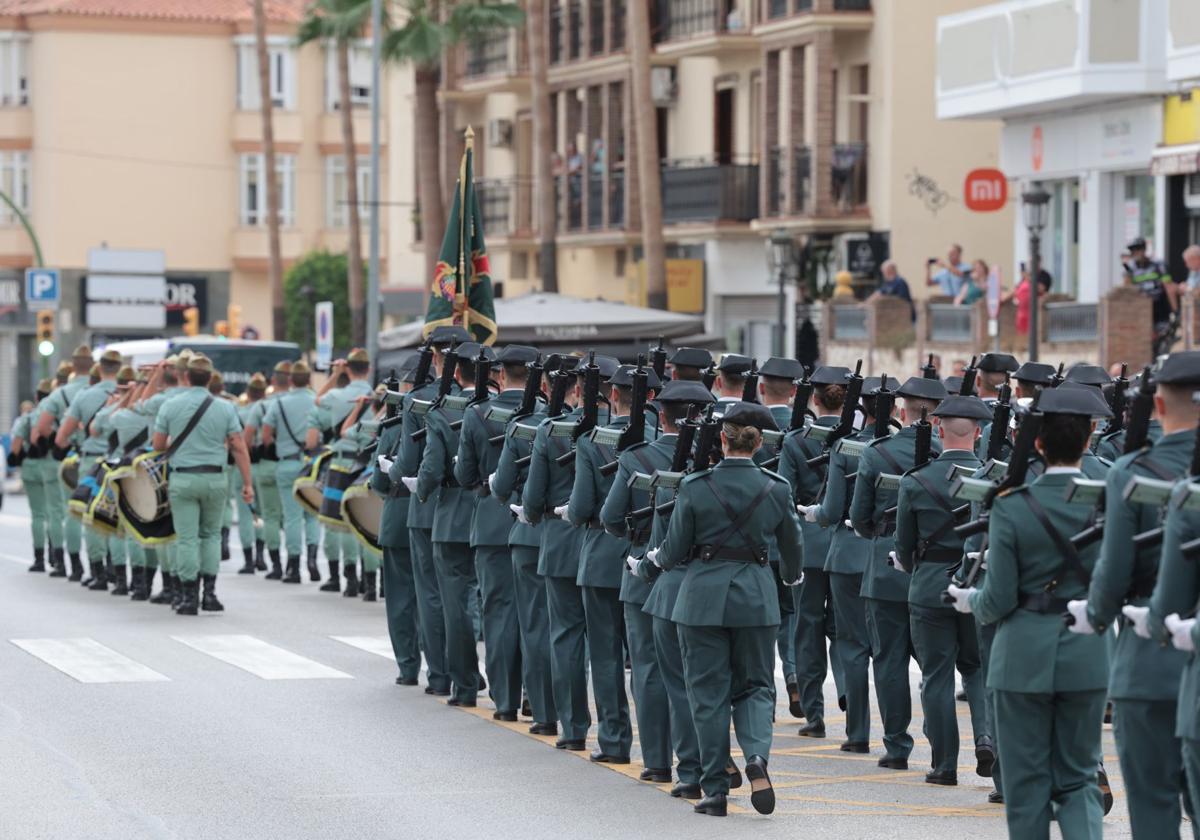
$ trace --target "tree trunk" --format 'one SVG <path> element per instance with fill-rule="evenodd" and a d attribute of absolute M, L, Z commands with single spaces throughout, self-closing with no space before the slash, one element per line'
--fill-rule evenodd
<path fill-rule="evenodd" d="M 440 180 L 440 142 L 439 115 L 437 99 L 438 71 L 437 66 L 416 66 L 415 71 L 415 122 L 414 141 L 417 153 L 418 189 L 423 249 L 425 258 L 425 282 L 428 286 L 432 281 L 439 256 L 446 218 L 446 214 Z"/>
<path fill-rule="evenodd" d="M 633 2 L 628 5 L 628 36 L 630 40 L 632 96 L 637 155 L 639 198 L 645 267 L 647 302 L 650 307 L 666 309 L 665 254 L 662 213 L 661 176 L 657 134 L 657 111 L 651 95 L 650 34 L 649 2 Z"/>
<path fill-rule="evenodd" d="M 526 12 L 528 55 L 531 83 L 533 148 L 532 152 L 534 197 L 542 290 L 546 292 L 558 292 L 556 245 L 556 230 L 557 218 L 555 196 L 556 186 L 553 172 L 552 157 L 555 141 L 548 77 L 548 57 L 547 0 L 528 0 Z"/>
<path fill-rule="evenodd" d="M 354 137 L 352 105 L 350 87 L 349 44 L 346 39 L 337 41 L 337 54 L 339 70 L 339 90 L 343 144 L 343 152 L 345 163 L 347 214 L 349 235 L 348 254 L 348 301 L 351 318 L 351 341 L 354 346 L 363 346 L 365 342 L 365 307 L 364 272 L 361 243 L 361 223 L 358 210 L 359 206 L 357 178 L 357 153 Z"/>
<path fill-rule="evenodd" d="M 280 237 L 279 194 L 272 116 L 273 106 L 270 85 L 270 59 L 266 37 L 266 17 L 263 0 L 254 0 L 254 23 L 259 85 L 263 163 L 267 211 L 268 245 L 269 252 L 267 276 L 271 302 L 271 337 L 278 342 L 286 339 L 286 330 Z"/>

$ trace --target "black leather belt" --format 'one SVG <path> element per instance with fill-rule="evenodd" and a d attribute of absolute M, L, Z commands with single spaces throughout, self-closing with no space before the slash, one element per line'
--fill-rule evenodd
<path fill-rule="evenodd" d="M 195 474 L 213 474 L 220 473 L 224 470 L 224 466 L 220 465 L 200 465 L 196 466 L 173 467 L 172 471 L 177 473 L 184 474 L 190 473 Z"/>
<path fill-rule="evenodd" d="M 584 527 L 589 530 L 604 530 L 604 525 L 600 519 L 593 519 L 586 522 Z"/>
<path fill-rule="evenodd" d="M 768 565 L 768 550 L 766 546 L 760 546 L 753 549 L 749 548 L 717 547 L 709 545 L 694 546 L 690 553 L 690 559 L 694 560 L 709 561 L 720 560 L 737 562 L 752 563 L 763 566 Z"/>
<path fill-rule="evenodd" d="M 958 563 L 962 559 L 963 553 L 961 549 L 930 549 L 919 555 L 918 564 L 929 563 L 954 564 Z"/>
<path fill-rule="evenodd" d="M 302 458 L 302 455 L 299 453 L 288 455 L 278 455 L 273 459 L 266 459 L 268 460 L 285 461 L 294 460 L 298 460 Z"/>
<path fill-rule="evenodd" d="M 628 533 L 628 536 L 632 543 L 640 545 L 648 542 L 651 532 L 651 528 L 644 528 L 642 529 L 633 530 Z"/>
<path fill-rule="evenodd" d="M 1048 592 L 1039 592 L 1035 593 L 1020 593 L 1018 600 L 1018 608 L 1041 614 L 1057 614 L 1066 612 L 1068 599 L 1057 597 Z"/>

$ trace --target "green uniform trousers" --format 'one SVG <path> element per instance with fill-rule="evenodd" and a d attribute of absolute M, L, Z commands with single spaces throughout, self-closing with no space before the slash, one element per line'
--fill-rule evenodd
<path fill-rule="evenodd" d="M 155 553 L 152 549 L 148 549 L 131 536 L 124 537 L 126 551 L 130 564 L 135 567 L 147 567 L 154 568 L 157 564 L 155 557 Z"/>
<path fill-rule="evenodd" d="M 871 644 L 872 664 L 877 701 L 884 729 L 883 742 L 888 756 L 908 759 L 913 747 L 913 740 L 908 731 L 912 716 L 909 674 L 909 662 L 912 654 L 908 603 L 865 598 L 867 627 Z"/>
<path fill-rule="evenodd" d="M 292 485 L 301 472 L 302 465 L 299 459 L 285 459 L 278 461 L 273 479 L 268 480 L 265 471 L 260 483 L 264 493 L 261 507 L 264 526 L 263 531 L 265 544 L 269 550 L 276 550 L 280 547 L 279 520 L 281 516 L 287 557 L 304 555 L 303 530 L 303 520 L 304 510 L 292 491 Z"/>
<path fill-rule="evenodd" d="M 446 635 L 442 602 L 435 567 L 430 528 L 409 528 L 409 548 L 416 601 L 419 638 L 426 662 L 428 686 L 437 691 L 448 691 L 450 687 L 447 662 Z"/>
<path fill-rule="evenodd" d="M 922 673 L 921 698 L 925 721 L 925 733 L 932 749 L 932 766 L 935 771 L 956 773 L 959 754 L 959 732 L 955 699 L 955 669 L 961 674 L 969 705 L 975 744 L 990 733 L 987 727 L 984 677 L 981 667 L 975 619 L 971 616 L 959 613 L 952 609 L 910 605 L 910 625 L 912 642 Z"/>
<path fill-rule="evenodd" d="M 678 780 L 682 783 L 699 784 L 701 775 L 700 752 L 686 684 L 678 626 L 672 621 L 654 616 L 653 621 L 653 633 L 656 656 L 669 703 L 671 742 L 677 761 Z"/>
<path fill-rule="evenodd" d="M 336 564 L 340 557 L 341 566 L 357 567 L 360 557 L 360 547 L 358 541 L 348 529 L 342 528 L 333 528 L 325 526 L 322 545 L 325 556 L 328 562 Z M 330 465 L 349 467 L 354 463 L 353 459 L 333 458 Z"/>
<path fill-rule="evenodd" d="M 255 517 L 253 508 L 242 499 L 243 482 L 240 471 L 235 468 L 231 472 L 231 481 L 230 494 L 236 502 L 237 512 L 237 531 L 240 545 L 243 549 L 254 547 L 255 536 Z M 256 489 L 255 504 L 259 502 Z"/>
<path fill-rule="evenodd" d="M 1188 791 L 1190 799 L 1193 804 L 1200 803 L 1200 741 L 1184 738 L 1182 742 L 1182 757 L 1184 765 Z M 1197 832 L 1197 826 L 1193 820 L 1193 837 Z"/>
<path fill-rule="evenodd" d="M 992 646 L 998 625 L 994 624 L 983 625 L 976 622 L 976 626 L 979 643 L 981 666 L 984 682 L 986 717 L 987 730 L 991 733 L 993 740 L 993 746 L 996 756 L 992 771 L 992 781 L 995 789 L 1003 794 L 1002 777 L 1002 767 L 999 758 L 1001 747 L 995 716 L 995 705 L 996 691 L 986 687 L 987 676 Z"/>
<path fill-rule="evenodd" d="M 226 479 L 223 473 L 183 473 L 172 470 L 168 491 L 176 537 L 175 574 L 185 582 L 195 580 L 199 574 L 214 575 L 218 573 L 220 562 L 220 528 L 226 500 Z"/>
<path fill-rule="evenodd" d="M 643 765 L 648 768 L 671 770 L 670 718 L 669 703 L 654 647 L 653 617 L 642 610 L 642 604 L 623 603 L 627 643 L 631 667 L 630 687 L 635 707 Z"/>
<path fill-rule="evenodd" d="M 175 561 L 177 553 L 177 544 L 173 541 L 169 543 L 158 553 L 159 563 L 164 574 L 174 574 L 176 566 Z"/>
<path fill-rule="evenodd" d="M 844 695 L 846 699 L 846 737 L 848 741 L 866 743 L 870 740 L 870 703 L 869 670 L 871 662 L 871 646 L 867 625 L 865 600 L 859 595 L 863 574 L 830 573 L 829 575 L 830 589 L 834 610 L 836 638 L 844 674 Z"/>
<path fill-rule="evenodd" d="M 44 548 L 48 538 L 51 548 L 61 547 L 63 542 L 63 518 L 55 508 L 55 495 L 58 491 L 59 481 L 52 468 L 58 464 L 49 458 L 27 459 L 21 465 L 21 476 L 30 508 L 33 547 L 39 549 Z"/>
<path fill-rule="evenodd" d="M 111 560 L 113 567 L 123 567 L 127 565 L 126 545 L 125 538 L 117 535 L 109 535 L 106 540 L 108 556 Z"/>
<path fill-rule="evenodd" d="M 557 720 L 553 691 L 549 637 L 549 618 L 545 580 L 537 571 L 538 546 L 513 545 L 511 549 L 514 579 L 514 600 L 521 641 L 522 677 L 535 723 L 554 724 Z"/>
<path fill-rule="evenodd" d="M 1175 736 L 1177 705 L 1175 700 L 1145 700 L 1113 699 L 1113 726 L 1118 756 L 1125 785 L 1133 838 L 1174 838 L 1178 836 L 1181 822 L 1181 804 L 1191 818 L 1193 812 L 1184 771 L 1181 739 Z M 1196 827 L 1193 822 L 1193 836 L 1197 836 Z"/>
<path fill-rule="evenodd" d="M 728 794 L 729 778 L 726 770 L 730 757 L 730 725 L 731 715 L 737 741 L 746 759 L 756 755 L 768 761 L 771 744 L 775 698 L 774 673 L 774 646 L 779 625 L 756 627 L 734 627 L 678 625 L 687 689 L 696 730 L 702 768 L 701 785 L 705 795 Z"/>
<path fill-rule="evenodd" d="M 804 580 L 799 586 L 792 588 L 794 608 L 795 672 L 805 719 L 811 724 L 822 724 L 824 719 L 824 685 L 828 672 L 832 670 L 838 697 L 845 696 L 844 683 L 845 677 L 841 660 L 841 647 L 836 636 L 836 621 L 832 605 L 832 586 L 830 574 L 819 568 L 804 569 Z"/>
<path fill-rule="evenodd" d="M 51 459 L 52 463 L 48 468 L 55 477 L 55 483 L 58 489 L 58 493 L 50 499 L 52 516 L 63 523 L 63 541 L 69 554 L 79 554 L 82 544 L 82 522 L 76 517 L 68 514 L 68 504 L 72 491 L 57 476 L 60 463 Z"/>
<path fill-rule="evenodd" d="M 549 623 L 549 635 L 554 701 L 560 723 L 561 737 L 565 740 L 584 740 L 592 723 L 587 692 L 586 656 L 587 636 L 582 591 L 572 578 L 545 576 Z"/>
<path fill-rule="evenodd" d="M 240 471 L 231 467 L 226 473 L 226 498 L 222 519 L 222 528 L 231 529 L 234 523 L 234 514 L 235 500 L 240 497 L 241 483 Z M 238 488 L 235 494 L 235 484 Z"/>
<path fill-rule="evenodd" d="M 386 594 L 385 609 L 389 635 L 394 655 L 401 678 L 416 680 L 420 672 L 421 659 L 418 638 L 416 596 L 410 552 L 407 547 L 383 547 L 382 578 Z"/>
<path fill-rule="evenodd" d="M 995 699 L 998 733 L 1004 746 L 999 758 L 1003 766 L 1006 817 L 1009 837 L 1024 840 L 1049 840 L 1052 815 L 1057 820 L 1064 840 L 1098 840 L 1102 837 L 1103 810 L 1101 794 L 1097 782 L 1097 769 L 1101 756 L 1101 732 L 1106 694 L 1104 690 L 1034 694 L 997 690 Z"/>
<path fill-rule="evenodd" d="M 83 525 L 83 537 L 89 563 L 104 563 L 108 557 L 108 536 L 93 526 Z"/>
<path fill-rule="evenodd" d="M 321 539 L 321 525 L 319 520 L 315 514 L 305 510 L 303 514 L 304 520 L 304 535 L 305 545 L 320 545 Z"/>
<path fill-rule="evenodd" d="M 362 560 L 363 570 L 370 573 L 377 572 L 380 570 L 382 563 L 382 553 L 360 542 L 359 543 L 359 549 Z"/>
<path fill-rule="evenodd" d="M 482 599 L 481 620 L 485 650 L 484 665 L 491 698 L 499 712 L 515 712 L 520 709 L 522 692 L 522 661 L 513 564 L 510 548 L 506 546 L 478 546 L 474 549 L 476 574 Z"/>
<path fill-rule="evenodd" d="M 623 606 L 619 599 L 619 589 L 582 586 L 582 591 L 593 698 L 597 714 L 597 738 L 600 749 L 606 756 L 629 757 L 632 745 L 632 730 L 625 684 L 623 633 Z"/>
<path fill-rule="evenodd" d="M 470 601 L 476 598 L 477 583 L 470 546 L 466 543 L 434 542 L 433 547 L 434 566 L 442 605 L 447 656 L 447 668 L 452 685 L 453 698 L 468 702 L 476 700 L 479 684 L 479 667 L 475 636 L 471 618 Z"/>

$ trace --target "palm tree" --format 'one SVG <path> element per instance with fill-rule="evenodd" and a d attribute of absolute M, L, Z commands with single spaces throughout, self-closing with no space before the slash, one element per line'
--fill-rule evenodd
<path fill-rule="evenodd" d="M 520 25 L 522 14 L 517 4 L 492 0 L 400 0 L 398 5 L 405 22 L 387 34 L 383 53 L 389 60 L 413 64 L 415 89 L 414 140 L 417 149 L 418 190 L 425 261 L 426 277 L 432 279 L 438 258 L 446 217 L 440 179 L 441 165 L 439 153 L 441 142 L 437 96 L 442 58 L 447 49 L 457 43 L 474 41 L 493 33 Z"/>
<path fill-rule="evenodd" d="M 270 62 L 266 36 L 266 15 L 263 0 L 254 0 L 254 27 L 258 69 L 262 142 L 266 196 L 269 255 L 268 266 L 268 281 L 272 311 L 272 336 L 277 340 L 282 340 L 286 331 L 280 241 L 279 200 L 272 115 L 273 105 L 270 86 Z"/>
<path fill-rule="evenodd" d="M 666 309 L 665 250 L 663 227 L 660 161 L 657 139 L 657 111 L 651 95 L 650 58 L 652 48 L 650 36 L 649 2 L 633 2 L 628 4 L 633 103 L 639 187 L 639 196 L 648 306 L 655 308 Z"/>
<path fill-rule="evenodd" d="M 357 346 L 365 343 L 364 271 L 362 254 L 357 175 L 357 153 L 354 138 L 349 59 L 351 44 L 362 36 L 370 20 L 371 0 L 314 0 L 308 8 L 297 34 L 297 45 L 318 41 L 332 41 L 338 66 L 339 105 L 343 150 L 349 237 L 348 252 L 348 299 L 351 316 L 352 342 Z"/>
<path fill-rule="evenodd" d="M 547 0 L 528 0 L 526 4 L 527 16 L 527 35 L 532 105 L 534 191 L 537 214 L 540 271 L 543 291 L 557 292 L 556 228 L 557 220 L 552 155 L 555 146 L 548 78 L 547 33 L 548 13 Z"/>

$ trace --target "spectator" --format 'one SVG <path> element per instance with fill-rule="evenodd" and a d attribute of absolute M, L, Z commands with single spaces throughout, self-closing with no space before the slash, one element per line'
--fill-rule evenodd
<path fill-rule="evenodd" d="M 572 175 L 577 175 L 582 171 L 583 165 L 583 159 L 577 148 L 576 144 L 572 142 L 568 144 L 567 159 L 567 165 L 568 173 Z"/>
<path fill-rule="evenodd" d="M 899 275 L 895 262 L 889 259 L 883 263 L 881 270 L 883 281 L 877 290 L 868 297 L 868 302 L 881 296 L 887 296 L 896 297 L 907 302 L 910 309 L 910 318 L 915 322 L 915 310 L 909 286 L 904 278 Z"/>
<path fill-rule="evenodd" d="M 948 297 L 955 298 L 971 269 L 970 265 L 962 262 L 962 246 L 954 243 L 949 249 L 946 260 L 931 257 L 926 263 L 926 286 L 939 285 L 943 294 Z M 937 274 L 932 274 L 935 266 L 941 269 Z"/>
<path fill-rule="evenodd" d="M 600 177 L 603 175 L 605 168 L 605 147 L 603 139 L 595 138 L 592 140 L 590 165 L 593 176 Z"/>
<path fill-rule="evenodd" d="M 1126 278 L 1131 285 L 1137 288 L 1152 301 L 1152 316 L 1155 332 L 1161 331 L 1171 322 L 1176 306 L 1176 301 L 1179 288 L 1173 281 L 1163 265 L 1149 256 L 1145 240 L 1140 237 L 1130 243 L 1128 247 L 1130 258 L 1123 263 Z"/>
<path fill-rule="evenodd" d="M 1031 286 L 1029 273 L 1024 263 L 1021 269 L 1022 279 L 1014 289 L 1002 297 L 1001 302 L 1015 301 L 1017 308 L 1015 323 L 1017 331 L 1021 336 L 1029 334 L 1031 312 L 1030 308 Z M 1040 269 L 1038 276 L 1038 296 L 1039 300 L 1049 293 L 1052 283 L 1052 277 L 1046 270 Z"/>
<path fill-rule="evenodd" d="M 985 296 L 987 280 L 989 269 L 985 261 L 977 258 L 972 265 L 970 273 L 965 277 L 961 287 L 953 302 L 957 305 L 970 306 Z"/>
<path fill-rule="evenodd" d="M 1193 244 L 1184 250 L 1182 255 L 1188 274 L 1185 281 L 1187 291 L 1193 294 L 1200 290 L 1200 245 Z"/>

